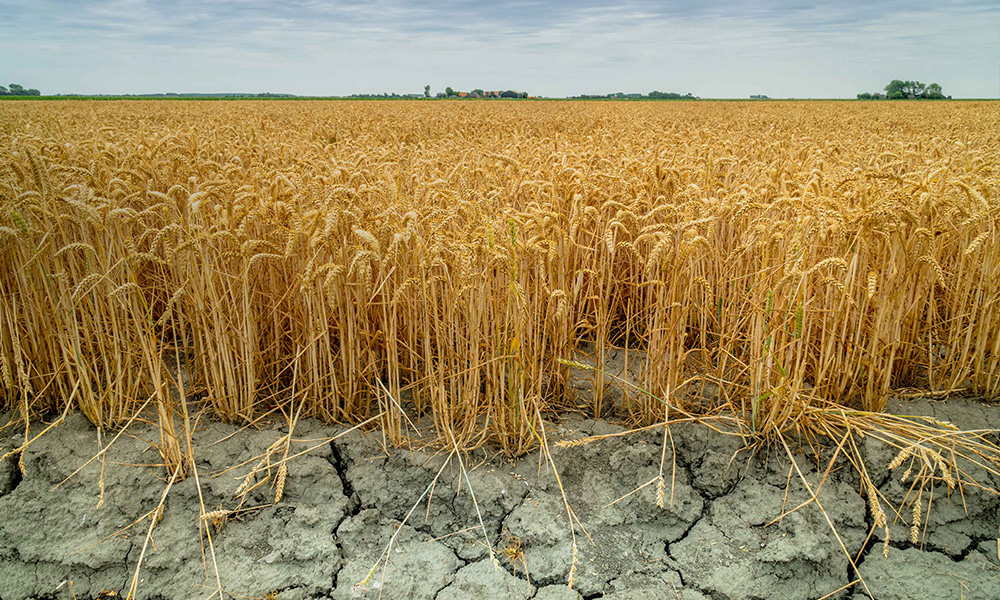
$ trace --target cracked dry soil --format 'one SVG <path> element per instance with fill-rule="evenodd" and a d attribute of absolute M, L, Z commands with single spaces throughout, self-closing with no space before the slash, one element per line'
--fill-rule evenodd
<path fill-rule="evenodd" d="M 676 425 L 666 455 L 665 508 L 655 506 L 655 484 L 620 499 L 659 474 L 662 430 L 551 450 L 573 510 L 589 534 L 577 530 L 578 562 L 573 590 L 566 587 L 573 551 L 566 511 L 555 478 L 535 453 L 512 463 L 478 452 L 464 458 L 479 513 L 454 459 L 399 532 L 384 571 L 381 567 L 364 588 L 358 588 L 411 508 L 441 469 L 445 456 L 381 448 L 381 435 L 352 432 L 291 462 L 283 501 L 233 517 L 213 538 L 221 585 L 231 597 L 322 598 L 507 599 L 763 599 L 868 598 L 860 588 L 842 589 L 857 576 L 815 502 L 772 522 L 809 496 L 783 454 L 749 456 L 739 440 L 698 425 Z M 139 466 L 158 463 L 153 430 L 134 425 L 105 455 L 58 488 L 53 488 L 99 451 L 97 433 L 78 414 L 28 448 L 23 478 L 14 460 L 0 464 L 0 600 L 98 598 L 109 590 L 123 598 L 140 556 L 148 520 L 116 534 L 154 508 L 164 488 L 162 469 Z M 867 539 L 872 520 L 851 467 L 840 464 L 820 490 L 819 499 L 849 552 L 861 555 L 858 569 L 877 599 L 1000 598 L 1000 569 L 997 545 L 1000 498 L 968 488 L 962 497 L 945 498 L 946 489 L 937 489 L 922 544 L 909 544 L 906 523 L 897 523 L 888 556 L 883 558 L 881 532 Z M 156 600 L 206 598 L 215 591 L 215 577 L 198 532 L 199 500 L 193 477 L 173 485 L 142 563 L 137 598 Z M 196 432 L 198 463 L 206 509 L 227 508 L 246 468 L 210 477 L 261 453 L 285 431 L 279 423 L 258 433 L 213 423 Z M 944 403 L 921 400 L 893 405 L 896 412 L 933 415 L 967 428 L 1000 427 L 1000 407 L 954 398 Z M 899 502 L 908 491 L 887 468 L 892 452 L 867 439 L 862 450 L 886 497 Z M 601 420 L 567 420 L 551 428 L 563 439 L 622 431 Z M 295 429 L 295 452 L 344 430 L 305 420 Z M 813 486 L 823 471 L 804 455 L 797 462 Z M 490 561 L 478 515 L 499 556 L 500 570 Z M 0 438 L 0 448 L 16 447 L 22 440 L 8 428 Z M 273 492 L 264 485 L 252 493 L 255 504 L 267 505 Z M 522 556 L 512 561 L 501 549 L 519 539 Z M 99 506 L 101 469 L 104 473 L 103 503 Z M 1000 482 L 977 473 L 995 488 Z"/>

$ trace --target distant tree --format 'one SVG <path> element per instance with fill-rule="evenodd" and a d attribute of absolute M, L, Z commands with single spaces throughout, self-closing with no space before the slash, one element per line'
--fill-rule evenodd
<path fill-rule="evenodd" d="M 689 93 L 684 95 L 674 92 L 662 92 L 655 90 L 648 93 L 645 97 L 650 99 L 667 100 L 692 99 L 695 97 Z M 627 97 L 633 97 L 633 94 L 628 94 Z M 643 97 L 641 94 L 637 97 Z"/>
<path fill-rule="evenodd" d="M 901 97 L 905 97 L 903 91 L 906 86 L 906 82 L 899 80 L 892 80 L 889 84 L 884 87 L 888 98 L 893 98 L 897 96 Z"/>
<path fill-rule="evenodd" d="M 457 95 L 457 93 L 449 86 L 450 87 L 446 87 L 445 92 L 446 96 L 448 97 L 452 97 Z"/>
<path fill-rule="evenodd" d="M 928 85 L 918 81 L 911 81 L 893 80 L 885 88 L 887 98 L 892 99 L 940 99 L 945 98 L 943 91 L 940 85 L 935 83 Z"/>
<path fill-rule="evenodd" d="M 944 98 L 942 87 L 936 83 L 930 83 L 927 87 L 924 93 L 924 98 L 933 99 L 940 99 Z"/>
<path fill-rule="evenodd" d="M 430 90 L 431 86 L 429 85 L 425 85 L 424 90 L 424 95 L 426 98 L 430 98 Z"/>
<path fill-rule="evenodd" d="M 484 95 L 484 91 L 481 89 L 477 88 L 477 89 L 472 90 L 472 93 L 479 94 L 477 95 L 482 96 Z"/>
<path fill-rule="evenodd" d="M 39 90 L 33 88 L 27 89 L 18 84 L 12 83 L 7 87 L 0 86 L 0 95 L 23 96 L 39 96 L 40 94 Z"/>
<path fill-rule="evenodd" d="M 861 93 L 857 94 L 857 99 L 860 100 L 871 100 L 873 97 L 873 95 L 869 93 Z"/>

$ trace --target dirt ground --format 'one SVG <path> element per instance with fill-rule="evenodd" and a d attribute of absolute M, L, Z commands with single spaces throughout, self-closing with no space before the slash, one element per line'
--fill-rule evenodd
<path fill-rule="evenodd" d="M 221 586 L 230 598 L 401 598 L 451 600 L 464 598 L 607 599 L 800 599 L 869 597 L 860 587 L 842 589 L 858 577 L 840 545 L 859 559 L 859 570 L 873 596 L 881 600 L 937 598 L 1000 599 L 998 552 L 1000 497 L 971 487 L 946 499 L 946 488 L 936 489 L 923 543 L 910 544 L 908 524 L 896 523 L 884 558 L 881 532 L 866 541 L 873 521 L 850 466 L 835 470 L 820 489 L 819 500 L 771 522 L 807 499 L 808 493 L 782 451 L 750 456 L 738 438 L 722 435 L 698 424 L 673 426 L 665 455 L 666 483 L 663 509 L 657 506 L 655 483 L 625 496 L 660 474 L 663 430 L 636 434 L 551 451 L 569 502 L 582 527 L 576 527 L 577 562 L 574 589 L 566 587 L 574 550 L 567 512 L 555 478 L 536 453 L 513 462 L 480 452 L 464 457 L 467 479 L 453 457 L 429 493 L 424 494 L 448 457 L 384 448 L 378 432 L 352 432 L 291 461 L 283 501 L 231 517 L 212 538 Z M 159 462 L 151 427 L 134 425 L 98 460 L 56 489 L 52 489 L 99 451 L 97 431 L 77 414 L 26 451 L 23 478 L 15 462 L 0 463 L 0 600 L 94 598 L 124 597 L 141 555 L 149 520 L 114 535 L 155 508 L 164 489 L 163 469 L 144 467 Z M 198 529 L 199 495 L 193 476 L 173 485 L 166 499 L 165 512 L 143 556 L 137 598 L 155 600 L 206 598 L 218 588 L 211 557 Z M 196 431 L 199 476 L 206 510 L 234 507 L 233 493 L 250 466 L 211 477 L 262 452 L 286 430 L 277 422 L 262 431 L 243 431 L 215 422 Z M 963 400 L 892 402 L 891 412 L 933 415 L 965 428 L 1000 428 L 1000 407 Z M 887 498 L 900 501 L 909 489 L 887 467 L 894 453 L 866 439 L 867 466 Z M 619 427 L 600 420 L 565 420 L 549 427 L 561 439 L 622 431 Z M 344 430 L 305 420 L 295 429 L 293 451 L 302 450 Z M 802 454 L 797 462 L 813 488 L 823 476 L 809 456 Z M 0 454 L 21 443 L 20 434 L 7 429 L 0 436 Z M 388 563 L 361 585 L 395 533 Z M 268 505 L 274 492 L 265 485 L 250 495 L 255 504 Z M 496 565 L 490 558 L 483 527 L 496 551 Z M 976 473 L 994 487 L 1000 481 Z"/>

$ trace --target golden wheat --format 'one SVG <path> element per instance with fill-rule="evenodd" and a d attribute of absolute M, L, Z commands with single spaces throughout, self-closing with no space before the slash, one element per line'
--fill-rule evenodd
<path fill-rule="evenodd" d="M 729 407 L 759 433 L 793 428 L 814 399 L 879 411 L 891 389 L 906 386 L 1000 396 L 1000 244 L 994 244 L 1000 219 L 1000 110 L 995 103 L 901 104 L 804 103 L 484 104 L 325 102 L 265 103 L 10 103 L 0 104 L 0 387 L 2 408 L 45 412 L 74 401 L 88 418 L 105 426 L 120 424 L 149 396 L 156 402 L 169 470 L 180 464 L 173 376 L 162 361 L 176 353 L 192 379 L 184 395 L 204 402 L 222 420 L 246 423 L 286 398 L 303 398 L 304 415 L 356 423 L 384 410 L 388 434 L 398 438 L 404 421 L 421 419 L 464 448 L 495 442 L 512 455 L 535 445 L 538 415 L 573 408 L 648 424 L 662 418 L 663 401 L 692 412 Z M 575 359 L 585 354 L 599 368 L 622 346 L 633 350 L 637 382 L 650 396 L 627 388 L 617 401 L 605 389 L 619 382 L 596 369 L 592 397 L 574 398 Z M 693 376 L 726 383 L 725 392 L 709 403 L 687 401 L 681 384 Z"/>

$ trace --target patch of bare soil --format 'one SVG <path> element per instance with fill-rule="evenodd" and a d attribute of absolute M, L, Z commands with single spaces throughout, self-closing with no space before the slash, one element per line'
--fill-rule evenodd
<path fill-rule="evenodd" d="M 845 587 L 862 575 L 872 596 L 884 600 L 932 598 L 994 599 L 1000 597 L 1000 568 L 997 543 L 1000 497 L 974 487 L 950 495 L 943 484 L 936 488 L 919 544 L 910 543 L 906 514 L 888 516 L 893 532 L 885 557 L 883 533 L 876 528 L 852 467 L 837 463 L 820 488 L 826 464 L 816 465 L 811 452 L 799 455 L 797 463 L 819 499 L 793 511 L 811 496 L 783 453 L 749 455 L 739 438 L 720 434 L 702 425 L 673 425 L 664 455 L 662 430 L 609 438 L 583 445 L 552 447 L 552 456 L 576 519 L 575 543 L 558 481 L 537 452 L 512 463 L 480 452 L 463 457 L 465 473 L 453 457 L 383 448 L 380 434 L 352 432 L 291 461 L 283 500 L 272 506 L 274 491 L 265 484 L 251 493 L 246 507 L 262 507 L 230 515 L 212 535 L 219 580 L 204 535 L 199 533 L 199 496 L 194 477 L 174 484 L 141 563 L 137 598 L 155 600 L 207 598 L 220 586 L 232 598 L 406 598 L 421 599 L 498 598 L 552 600 L 580 598 L 777 599 L 866 598 L 863 586 Z M 127 594 L 146 536 L 149 512 L 155 508 L 166 485 L 161 468 L 137 466 L 158 463 L 153 430 L 135 425 L 98 460 L 55 488 L 99 451 L 97 432 L 81 416 L 70 416 L 65 423 L 31 445 L 25 454 L 23 475 L 14 459 L 0 464 L 0 600 L 95 598 Z M 234 432 L 233 427 L 212 423 L 196 433 L 201 491 L 207 511 L 234 506 L 233 493 L 249 466 L 212 477 L 263 452 L 286 431 L 277 423 L 263 431 Z M 1000 428 L 1000 408 L 953 398 L 944 403 L 922 400 L 892 404 L 891 412 L 930 415 L 971 429 Z M 894 453 L 873 441 L 864 446 L 870 471 L 885 498 L 901 503 L 908 489 L 888 467 Z M 550 434 L 564 440 L 623 431 L 601 420 L 567 420 L 551 426 Z M 344 430 L 305 420 L 295 429 L 295 452 Z M 662 507 L 658 506 L 655 482 L 662 462 L 666 465 Z M 9 427 L 0 439 L 4 452 L 22 442 Z M 997 488 L 1000 482 L 982 474 L 982 482 Z M 843 549 L 858 558 L 855 570 Z M 572 570 L 575 588 L 565 586 Z M 386 563 L 379 561 L 391 541 Z"/>

